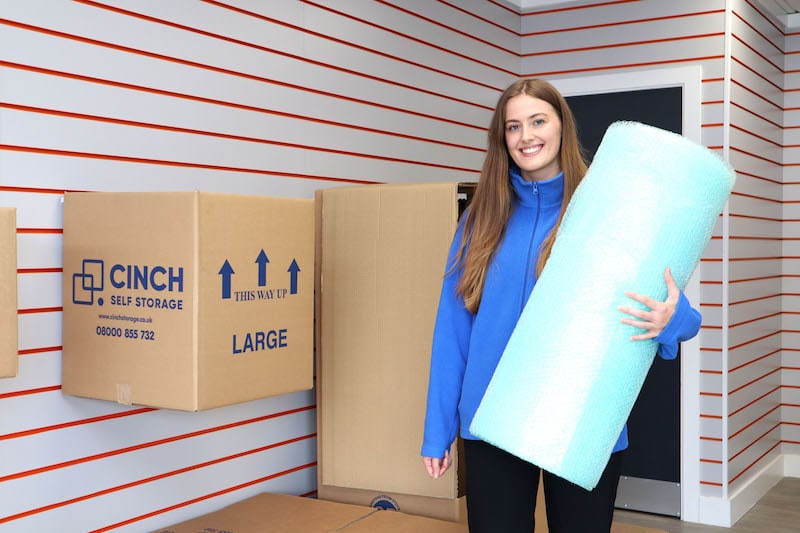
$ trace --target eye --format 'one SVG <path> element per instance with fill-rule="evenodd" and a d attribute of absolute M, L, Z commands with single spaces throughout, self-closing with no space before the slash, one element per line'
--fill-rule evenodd
<path fill-rule="evenodd" d="M 541 118 L 537 118 L 532 121 L 532 124 L 535 126 L 540 126 L 544 124 L 545 124 L 545 120 Z"/>
<path fill-rule="evenodd" d="M 515 123 L 510 123 L 506 125 L 506 131 L 509 132 L 513 132 L 519 130 L 520 126 L 519 124 Z"/>

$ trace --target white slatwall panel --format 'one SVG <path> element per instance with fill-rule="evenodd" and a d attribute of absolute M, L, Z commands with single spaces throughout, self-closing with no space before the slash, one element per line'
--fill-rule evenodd
<path fill-rule="evenodd" d="M 498 94 L 519 72 L 519 14 L 495 2 L 329 1 L 184 0 L 135 2 L 120 0 L 0 0 L 0 205 L 18 208 L 20 370 L 18 377 L 0 380 L 0 531 L 146 531 L 207 512 L 260 491 L 314 495 L 316 479 L 316 409 L 313 390 L 196 413 L 154 409 L 65 396 L 60 391 L 61 321 L 61 198 L 65 190 L 200 190 L 310 198 L 318 188 L 351 183 L 476 180 L 485 145 L 485 129 Z"/>
<path fill-rule="evenodd" d="M 781 418 L 783 423 L 781 431 L 782 449 L 784 454 L 800 455 L 800 263 L 800 245 L 800 157 L 800 34 L 796 31 L 787 35 L 785 39 L 785 57 L 784 128 L 784 161 L 783 171 L 784 193 L 784 254 L 787 258 L 784 267 L 783 304 L 784 310 L 783 325 L 784 333 L 782 371 Z"/>
<path fill-rule="evenodd" d="M 729 252 L 731 264 L 729 292 L 730 307 L 729 318 L 727 394 L 727 491 L 732 493 L 751 480 L 781 452 L 781 375 L 782 307 L 780 270 L 783 244 L 781 231 L 782 207 L 781 167 L 782 163 L 783 39 L 782 32 L 747 0 L 731 2 L 730 160 L 738 175 L 735 193 L 730 202 Z M 748 272 L 734 273 L 735 265 L 748 265 Z M 753 220 L 762 222 L 757 228 Z"/>

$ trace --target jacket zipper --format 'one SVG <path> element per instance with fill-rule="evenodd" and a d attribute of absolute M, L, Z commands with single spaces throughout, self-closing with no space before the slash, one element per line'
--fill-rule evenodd
<path fill-rule="evenodd" d="M 523 286 L 523 292 L 521 296 L 520 314 L 524 308 L 527 301 L 525 294 L 529 292 L 527 289 L 530 283 L 532 262 L 532 257 L 534 241 L 538 227 L 541 209 L 541 196 L 539 193 L 537 182 L 532 182 L 532 193 L 536 200 L 536 211 L 534 223 L 530 238 L 526 264 L 525 269 L 525 276 Z"/>

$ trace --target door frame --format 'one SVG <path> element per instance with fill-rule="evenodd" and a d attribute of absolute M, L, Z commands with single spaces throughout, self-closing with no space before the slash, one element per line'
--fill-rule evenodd
<path fill-rule="evenodd" d="M 702 123 L 702 68 L 698 65 L 670 68 L 648 69 L 611 74 L 596 75 L 548 80 L 565 96 L 574 96 L 682 86 L 682 135 L 702 145 L 701 131 Z M 700 349 L 699 335 L 681 344 L 681 364 L 680 456 L 681 520 L 695 522 L 699 521 L 700 490 Z M 700 305 L 700 291 L 699 268 L 696 268 L 683 291 L 695 307 Z"/>

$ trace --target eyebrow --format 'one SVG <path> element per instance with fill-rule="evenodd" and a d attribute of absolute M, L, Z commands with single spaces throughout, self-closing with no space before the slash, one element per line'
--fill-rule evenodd
<path fill-rule="evenodd" d="M 541 116 L 547 117 L 547 113 L 543 112 L 539 112 L 526 117 L 526 119 L 531 119 L 536 117 Z M 505 123 L 514 122 L 520 122 L 520 120 L 516 119 L 507 119 L 506 118 Z"/>

